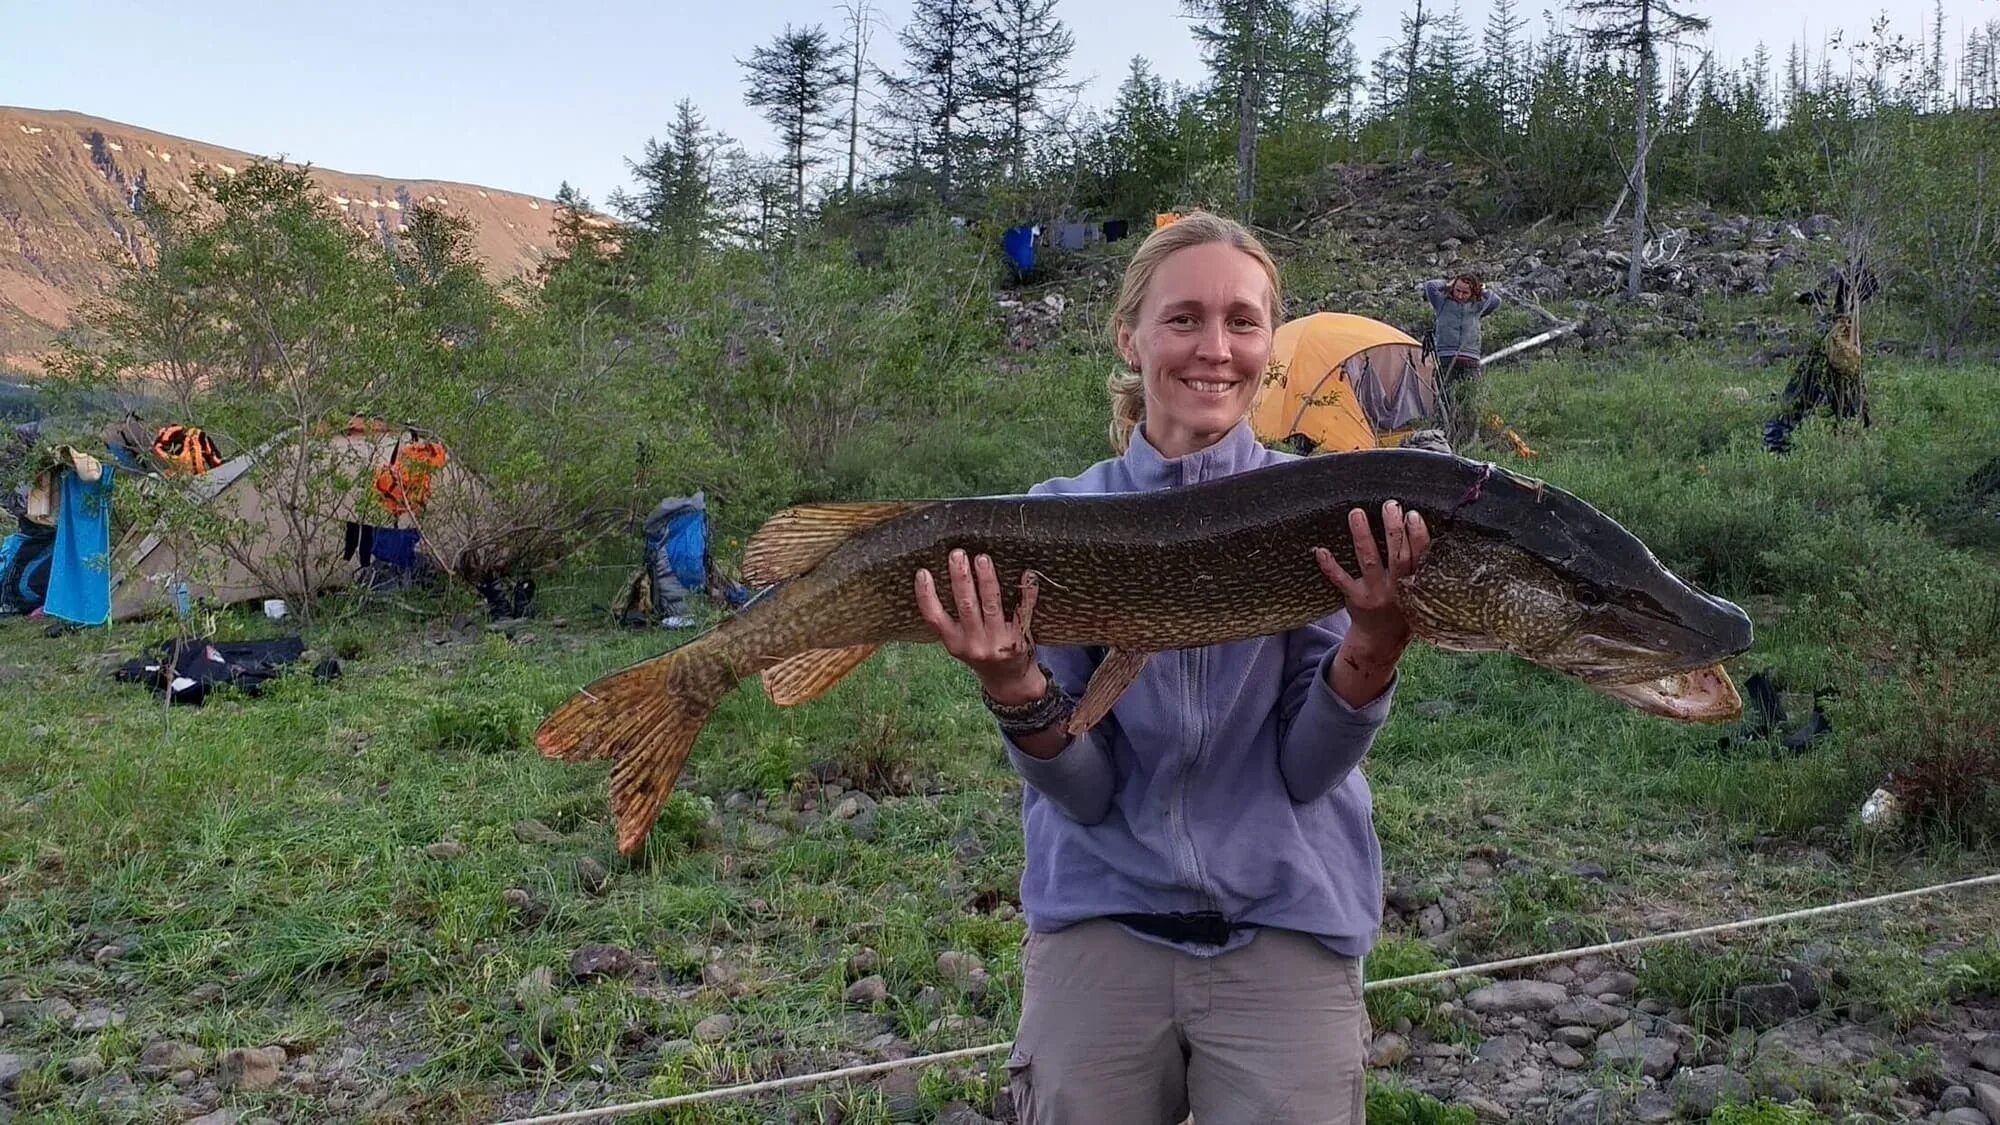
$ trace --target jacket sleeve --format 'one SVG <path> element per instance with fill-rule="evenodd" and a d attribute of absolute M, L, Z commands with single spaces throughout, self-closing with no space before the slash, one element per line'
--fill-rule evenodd
<path fill-rule="evenodd" d="M 1501 300 L 1498 295 L 1488 292 L 1479 313 L 1482 318 L 1501 308 Z"/>
<path fill-rule="evenodd" d="M 1422 294 L 1436 311 L 1442 311 L 1443 303 L 1443 281 L 1434 279 L 1422 283 Z"/>
<path fill-rule="evenodd" d="M 1026 753 L 1004 731 L 1001 735 L 1010 765 L 1023 780 L 1075 822 L 1088 825 L 1100 822 L 1109 810 L 1116 780 L 1106 732 L 1117 722 L 1115 716 L 1108 716 L 1082 736 L 1076 736 L 1054 758 L 1040 759 Z M 1095 664 L 1086 650 L 1071 648 L 1038 648 L 1038 656 L 1072 698 L 1081 698 Z"/>
<path fill-rule="evenodd" d="M 1328 677 L 1349 623 L 1345 610 L 1287 634 L 1286 682 L 1280 700 L 1279 769 L 1293 802 L 1306 803 L 1321 798 L 1347 778 L 1365 756 L 1389 714 L 1400 670 L 1376 698 L 1357 708 L 1334 692 Z"/>

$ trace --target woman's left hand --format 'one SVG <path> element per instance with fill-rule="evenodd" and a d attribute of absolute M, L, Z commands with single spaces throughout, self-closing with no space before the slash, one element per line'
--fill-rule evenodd
<path fill-rule="evenodd" d="M 1404 512 L 1396 500 L 1385 501 L 1382 512 L 1387 541 L 1386 559 L 1376 542 L 1365 512 L 1359 508 L 1350 510 L 1348 521 L 1356 552 L 1359 576 L 1350 576 L 1327 548 L 1314 549 L 1321 572 L 1341 591 L 1350 620 L 1348 639 L 1376 652 L 1400 654 L 1410 635 L 1410 627 L 1400 604 L 1398 582 L 1412 573 L 1430 546 L 1430 535 L 1420 513 Z"/>

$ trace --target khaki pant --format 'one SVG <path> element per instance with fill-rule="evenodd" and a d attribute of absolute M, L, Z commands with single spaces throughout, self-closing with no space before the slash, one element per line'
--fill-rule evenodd
<path fill-rule="evenodd" d="M 1245 948 L 1213 958 L 1196 957 L 1136 937 L 1109 921 L 1092 921 L 1051 933 L 1030 933 L 1022 953 L 1023 1011 L 1008 1065 L 1011 1091 L 1021 1125 L 1172 1125 L 1192 1115 L 1196 1125 L 1347 1125 L 1365 1120 L 1364 1060 L 1370 1029 L 1363 1002 L 1360 961 L 1333 953 L 1307 934 L 1265 929 Z"/>

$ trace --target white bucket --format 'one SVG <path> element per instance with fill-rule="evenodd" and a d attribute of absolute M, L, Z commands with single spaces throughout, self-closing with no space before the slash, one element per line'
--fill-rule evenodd
<path fill-rule="evenodd" d="M 288 615 L 288 605 L 283 599 L 266 599 L 263 603 L 263 610 L 266 617 L 275 620 L 282 619 Z"/>

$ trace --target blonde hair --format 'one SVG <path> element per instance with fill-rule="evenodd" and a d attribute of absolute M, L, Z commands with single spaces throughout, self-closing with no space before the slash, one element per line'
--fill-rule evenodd
<path fill-rule="evenodd" d="M 1181 249 L 1222 242 L 1253 257 L 1263 269 L 1269 282 L 1268 312 L 1274 332 L 1282 318 L 1282 292 L 1277 266 L 1264 246 L 1244 225 L 1205 211 L 1193 211 L 1167 226 L 1156 229 L 1147 237 L 1128 263 L 1109 325 L 1114 348 L 1120 328 L 1136 330 L 1140 311 L 1162 260 Z M 1106 380 L 1112 408 L 1108 434 L 1114 451 L 1123 455 L 1144 414 L 1143 374 L 1136 370 L 1114 371 Z"/>

